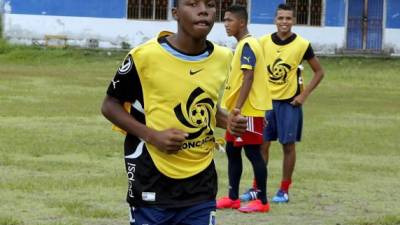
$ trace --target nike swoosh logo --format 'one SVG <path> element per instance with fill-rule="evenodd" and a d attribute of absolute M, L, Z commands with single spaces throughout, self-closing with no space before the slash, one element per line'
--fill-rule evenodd
<path fill-rule="evenodd" d="M 200 70 L 192 71 L 190 68 L 190 73 L 189 71 L 190 75 L 194 75 L 198 73 L 204 69 L 202 68 L 203 69 L 198 69 Z"/>

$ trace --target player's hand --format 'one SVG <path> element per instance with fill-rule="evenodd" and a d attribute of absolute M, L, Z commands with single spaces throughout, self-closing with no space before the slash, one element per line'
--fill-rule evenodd
<path fill-rule="evenodd" d="M 181 130 L 173 128 L 172 128 L 161 131 L 153 131 L 150 137 L 148 142 L 156 147 L 161 151 L 163 151 L 169 154 L 173 154 L 178 152 L 181 148 L 183 143 L 188 135 L 187 133 Z"/>
<path fill-rule="evenodd" d="M 233 135 L 237 137 L 239 137 L 246 131 L 247 125 L 247 119 L 240 114 L 240 110 L 236 108 L 232 110 L 228 116 L 228 120 L 227 127 L 228 131 Z"/>
<path fill-rule="evenodd" d="M 293 99 L 294 100 L 290 102 L 291 105 L 296 106 L 300 106 L 304 104 L 305 100 L 305 96 L 304 96 L 301 94 L 297 96 Z"/>

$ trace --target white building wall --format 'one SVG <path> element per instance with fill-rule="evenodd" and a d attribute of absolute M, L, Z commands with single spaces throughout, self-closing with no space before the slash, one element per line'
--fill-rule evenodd
<path fill-rule="evenodd" d="M 383 48 L 393 52 L 393 55 L 400 56 L 400 29 L 385 29 L 384 33 Z"/>
<path fill-rule="evenodd" d="M 120 48 L 123 42 L 135 46 L 155 36 L 161 30 L 165 30 L 176 31 L 176 21 L 145 21 L 121 19 L 110 19 L 77 17 L 48 16 L 9 14 L 5 13 L 5 21 L 4 36 L 12 42 L 29 44 L 36 43 L 43 44 L 45 35 L 66 35 L 68 39 L 68 45 L 87 46 L 89 39 L 95 39 L 99 41 L 99 47 L 104 48 Z M 293 31 L 297 33 L 310 41 L 314 49 L 317 53 L 328 54 L 334 54 L 336 49 L 342 49 L 345 45 L 346 30 L 345 27 L 318 27 L 294 26 Z M 222 23 L 216 23 L 209 36 L 209 39 L 223 45 L 234 47 L 236 41 L 231 37 L 227 37 L 224 27 Z M 399 41 L 400 33 L 400 29 L 386 29 L 384 36 L 384 47 L 394 49 L 399 52 L 400 45 Z M 275 25 L 249 24 L 249 30 L 254 36 L 258 37 L 276 30 Z"/>

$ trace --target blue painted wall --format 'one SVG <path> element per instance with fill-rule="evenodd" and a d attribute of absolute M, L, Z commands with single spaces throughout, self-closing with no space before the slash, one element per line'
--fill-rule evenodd
<path fill-rule="evenodd" d="M 269 1 L 263 0 L 252 0 L 251 3 L 251 14 L 250 19 L 251 23 L 260 24 L 272 24 L 274 23 L 275 13 L 277 6 L 281 3 L 286 2 L 283 0 L 267 0 Z"/>
<path fill-rule="evenodd" d="M 326 10 L 325 21 L 325 26 L 330 26 L 343 27 L 345 23 L 345 11 L 346 1 L 344 0 L 326 0 L 326 4 L 324 8 Z"/>
<path fill-rule="evenodd" d="M 386 9 L 387 9 L 386 28 L 400 28 L 400 1 L 398 0 L 387 0 L 387 5 Z"/>
<path fill-rule="evenodd" d="M 11 13 L 16 14 L 46 15 L 67 16 L 89 17 L 112 18 L 122 18 L 126 17 L 126 0 L 10 0 L 12 9 Z"/>

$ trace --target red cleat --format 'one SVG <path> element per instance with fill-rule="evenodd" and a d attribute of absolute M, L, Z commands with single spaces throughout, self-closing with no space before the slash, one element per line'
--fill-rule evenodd
<path fill-rule="evenodd" d="M 247 205 L 243 206 L 238 209 L 239 211 L 245 213 L 262 212 L 267 212 L 270 210 L 270 206 L 269 203 L 263 204 L 262 203 L 260 200 L 254 200 L 250 202 Z"/>
<path fill-rule="evenodd" d="M 216 205 L 217 209 L 221 209 L 228 208 L 236 209 L 240 208 L 240 201 L 239 199 L 235 200 L 233 200 L 228 197 L 223 197 L 219 199 L 218 198 Z"/>

